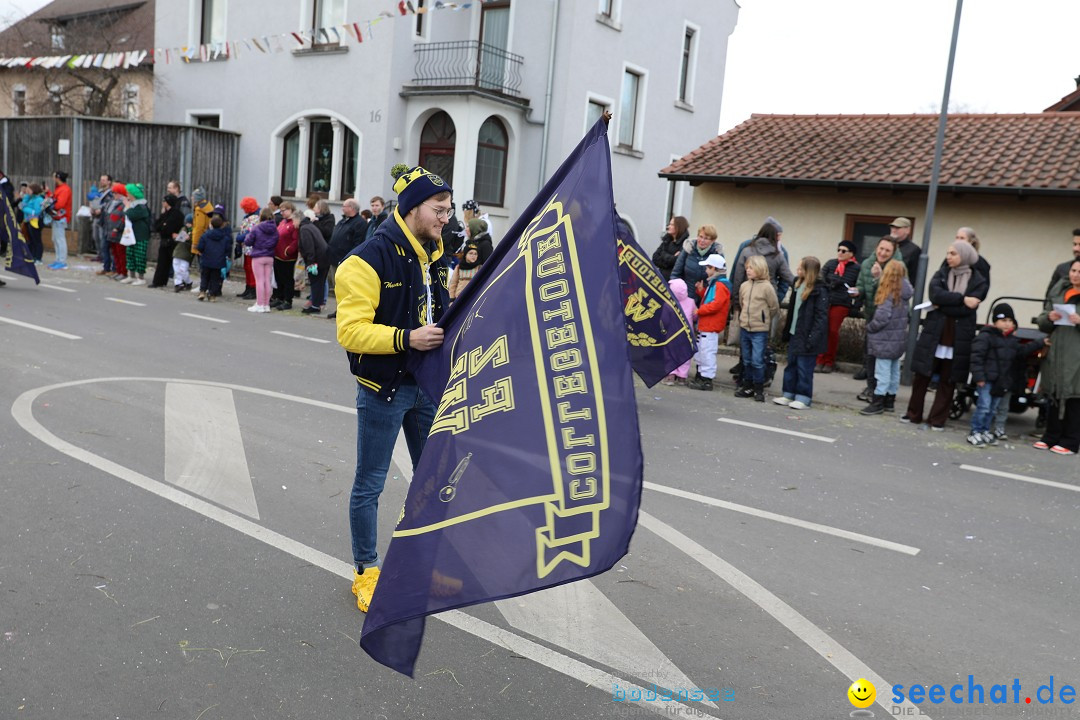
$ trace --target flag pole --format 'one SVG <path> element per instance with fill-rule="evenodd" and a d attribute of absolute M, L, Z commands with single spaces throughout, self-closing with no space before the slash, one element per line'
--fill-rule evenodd
<path fill-rule="evenodd" d="M 928 194 L 922 243 L 914 289 L 912 308 L 922 303 L 927 274 L 932 225 L 935 211 L 947 117 L 954 63 L 957 45 L 963 0 L 956 0 L 955 14 L 942 102 L 939 117 L 930 184 Z M 913 375 L 911 367 L 915 351 L 920 322 L 921 311 L 912 309 L 909 326 L 902 381 L 906 386 L 911 384 Z"/>

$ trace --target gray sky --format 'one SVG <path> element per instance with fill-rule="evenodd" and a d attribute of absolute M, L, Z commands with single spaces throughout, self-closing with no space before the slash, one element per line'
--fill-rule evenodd
<path fill-rule="evenodd" d="M 0 29 L 8 27 L 14 21 L 22 18 L 47 4 L 52 0 L 0 0 Z"/>
<path fill-rule="evenodd" d="M 756 113 L 807 114 L 936 112 L 940 106 L 955 8 L 955 0 L 742 0 L 738 23 L 729 43 L 720 129 L 727 130 Z M 1039 112 L 1076 88 L 1073 78 L 1080 74 L 1080 1 L 1067 0 L 965 0 L 949 107 L 972 112 Z"/>

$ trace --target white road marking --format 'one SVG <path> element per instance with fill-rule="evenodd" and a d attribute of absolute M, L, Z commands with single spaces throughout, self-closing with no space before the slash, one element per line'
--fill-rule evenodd
<path fill-rule="evenodd" d="M 78 340 L 82 339 L 81 337 L 63 332 L 8 318 L 0 317 L 0 321 L 21 327 L 49 334 L 67 339 Z"/>
<path fill-rule="evenodd" d="M 257 520 L 260 519 L 232 391 L 227 389 L 180 383 L 167 383 L 165 398 L 165 480 Z"/>
<path fill-rule="evenodd" d="M 142 307 L 146 307 L 146 304 L 128 300 L 118 298 L 110 297 L 105 297 L 105 301 L 106 300 L 118 303 L 125 304 Z"/>
<path fill-rule="evenodd" d="M 577 654 L 668 689 L 701 690 L 664 653 L 651 642 L 616 605 L 587 579 L 496 602 L 496 606 L 512 626 L 557 646 L 568 649 Z M 718 707 L 702 693 L 703 703 L 710 707 Z"/>
<path fill-rule="evenodd" d="M 193 318 L 198 319 L 220 323 L 226 324 L 231 321 L 190 313 L 182 312 L 180 315 Z"/>
<path fill-rule="evenodd" d="M 305 336 L 282 331 L 275 330 L 270 333 L 288 337 L 305 340 L 313 342 L 327 344 L 331 342 L 330 340 Z"/>
<path fill-rule="evenodd" d="M 53 290 L 71 293 L 76 293 L 77 290 L 60 286 L 48 284 L 43 282 L 40 283 L 40 287 L 48 289 Z"/>
<path fill-rule="evenodd" d="M 795 431 L 744 421 L 727 418 L 718 418 L 718 421 L 767 431 L 774 432 L 807 439 L 830 443 L 836 442 L 836 438 L 832 438 Z"/>
<path fill-rule="evenodd" d="M 962 464 L 959 469 L 1005 478 L 1017 480 L 1075 492 L 1080 492 L 1080 486 L 1032 477 L 1001 471 L 983 468 Z"/>
<path fill-rule="evenodd" d="M 708 505 L 733 511 L 806 529 L 914 556 L 921 552 L 918 548 L 858 533 L 799 519 L 682 490 L 646 481 L 643 484 L 644 488 Z"/>
<path fill-rule="evenodd" d="M 879 689 L 877 702 L 890 718 L 894 707 L 906 708 L 900 715 L 917 715 L 924 720 L 930 720 L 924 709 L 918 708 L 908 700 L 898 705 L 886 706 L 886 699 L 891 697 L 887 690 L 893 686 L 844 647 L 767 589 L 724 560 L 674 528 L 643 511 L 639 511 L 639 524 L 659 536 L 715 574 L 760 607 L 853 682 L 861 678 L 867 679 Z"/>
<path fill-rule="evenodd" d="M 250 387 L 223 383 L 167 378 L 113 377 L 65 382 L 25 391 L 14 401 L 11 412 L 16 422 L 33 437 L 60 452 L 187 509 L 191 510 L 256 540 L 351 582 L 353 570 L 351 565 L 167 484 L 150 478 L 74 445 L 56 436 L 33 417 L 33 404 L 38 397 L 50 391 L 102 382 L 172 382 L 222 388 L 290 401 L 353 415 L 356 408 Z M 524 657 L 610 695 L 614 682 L 628 692 L 635 691 L 644 698 L 647 689 L 509 631 L 453 609 L 430 617 Z M 700 710 L 676 701 L 658 700 L 626 701 L 664 716 L 699 714 Z M 411 476 L 411 462 L 400 468 Z M 395 463 L 400 456 L 395 452 Z"/>

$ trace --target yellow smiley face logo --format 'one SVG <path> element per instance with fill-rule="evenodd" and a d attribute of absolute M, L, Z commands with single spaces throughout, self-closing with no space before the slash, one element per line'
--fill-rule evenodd
<path fill-rule="evenodd" d="M 857 708 L 867 708 L 875 702 L 876 696 L 876 689 L 874 685 L 861 677 L 848 688 L 848 698 L 852 705 Z"/>

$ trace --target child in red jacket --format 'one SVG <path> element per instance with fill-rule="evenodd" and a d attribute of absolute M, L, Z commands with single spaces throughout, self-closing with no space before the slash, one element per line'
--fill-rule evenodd
<path fill-rule="evenodd" d="M 698 282 L 697 293 L 702 300 L 698 309 L 698 328 L 697 375 L 687 384 L 691 388 L 708 391 L 713 390 L 713 380 L 716 374 L 716 359 L 719 337 L 726 327 L 730 304 L 730 291 L 722 280 L 726 272 L 726 264 L 722 255 L 714 253 L 699 262 L 705 268 L 706 282 Z"/>

